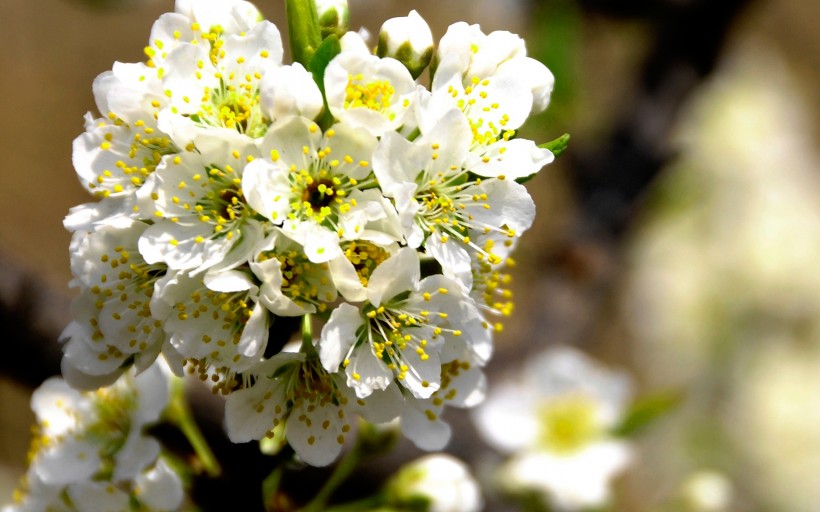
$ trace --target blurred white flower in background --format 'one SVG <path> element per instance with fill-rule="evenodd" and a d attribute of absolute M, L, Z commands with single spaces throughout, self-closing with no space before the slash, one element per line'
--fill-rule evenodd
<path fill-rule="evenodd" d="M 605 504 L 609 497 L 610 480 L 629 463 L 631 456 L 630 444 L 611 436 L 609 432 L 618 425 L 632 396 L 632 384 L 626 375 L 602 367 L 577 350 L 566 347 L 557 347 L 548 350 L 534 358 L 515 378 L 503 382 L 491 389 L 484 404 L 475 411 L 474 418 L 479 431 L 489 444 L 501 451 L 514 455 L 504 463 L 500 471 L 501 486 L 511 493 L 541 492 L 554 506 L 563 510 L 573 510 Z"/>
<path fill-rule="evenodd" d="M 718 512 L 729 510 L 733 492 L 732 484 L 722 473 L 710 470 L 700 470 L 689 476 L 682 485 L 681 494 L 686 504 L 693 510 L 699 512 Z"/>
<path fill-rule="evenodd" d="M 638 364 L 652 386 L 686 386 L 687 405 L 666 431 L 657 431 L 647 455 L 648 481 L 659 487 L 705 464 L 717 466 L 734 483 L 741 500 L 765 504 L 770 510 L 815 511 L 820 500 L 820 433 L 820 406 L 816 391 L 820 386 L 820 273 L 816 269 L 820 246 L 820 164 L 805 106 L 782 61 L 754 44 L 739 49 L 696 99 L 680 130 L 681 156 L 656 188 L 654 210 L 633 245 L 633 271 L 627 285 L 627 318 L 636 341 Z"/>
<path fill-rule="evenodd" d="M 400 506 L 404 504 L 416 504 L 420 501 L 426 502 L 427 507 L 422 509 L 431 512 L 477 512 L 482 509 L 483 501 L 479 485 L 470 473 L 468 467 L 461 461 L 445 454 L 432 454 L 416 460 L 405 466 L 386 484 L 391 501 Z"/>
<path fill-rule="evenodd" d="M 3 512 L 18 512 L 51 510 L 117 512 L 136 506 L 145 511 L 176 510 L 183 499 L 182 483 L 178 475 L 160 458 L 160 443 L 142 432 L 144 427 L 157 422 L 169 399 L 167 370 L 156 364 L 137 376 L 130 370 L 112 386 L 92 392 L 80 392 L 69 387 L 65 381 L 55 377 L 44 382 L 32 395 L 31 406 L 39 420 L 30 449 L 30 467 L 14 497 L 14 504 L 3 508 Z"/>

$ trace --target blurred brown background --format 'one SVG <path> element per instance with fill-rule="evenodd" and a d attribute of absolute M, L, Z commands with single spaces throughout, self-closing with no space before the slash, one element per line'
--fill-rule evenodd
<path fill-rule="evenodd" d="M 531 120 L 524 134 L 541 142 L 571 132 L 570 152 L 528 184 L 540 211 L 534 227 L 522 240 L 516 272 L 517 312 L 498 339 L 498 356 L 489 373 L 502 374 L 527 354 L 554 343 L 571 343 L 635 374 L 643 392 L 671 388 L 685 393 L 684 406 L 646 432 L 637 465 L 619 483 L 618 510 L 711 510 L 696 507 L 699 477 L 716 475 L 731 495 L 730 503 L 714 510 L 820 511 L 820 275 L 820 168 L 818 156 L 820 101 L 820 3 L 813 0 L 702 1 L 526 0 L 350 0 L 353 26 L 377 32 L 381 21 L 417 8 L 439 38 L 450 23 L 461 20 L 481 24 L 484 31 L 509 30 L 525 36 L 531 54 L 543 60 L 556 75 L 556 88 L 549 112 Z M 0 200 L 0 295 L 6 308 L 26 298 L 26 307 L 3 316 L 4 373 L 0 377 L 0 504 L 6 503 L 24 468 L 29 426 L 28 396 L 35 376 L 55 370 L 53 355 L 42 364 L 22 345 L 38 333 L 56 335 L 67 319 L 68 241 L 60 222 L 70 207 L 90 200 L 76 180 L 71 164 L 71 142 L 83 129 L 82 114 L 94 108 L 91 81 L 115 61 L 139 61 L 152 23 L 161 13 L 174 9 L 172 1 L 3 0 L 0 10 L 2 101 Z M 268 18 L 283 28 L 283 1 L 256 2 Z"/>

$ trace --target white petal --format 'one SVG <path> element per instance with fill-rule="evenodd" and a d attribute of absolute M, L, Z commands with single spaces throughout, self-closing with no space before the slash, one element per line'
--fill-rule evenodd
<path fill-rule="evenodd" d="M 337 372 L 339 367 L 347 356 L 357 339 L 356 331 L 364 324 L 358 308 L 346 303 L 342 303 L 332 312 L 328 321 L 322 329 L 319 345 L 319 354 L 322 365 L 328 372 L 333 373 Z"/>
<path fill-rule="evenodd" d="M 45 434 L 57 436 L 61 435 L 75 427 L 78 419 L 76 412 L 84 400 L 79 392 L 69 387 L 65 381 L 54 376 L 44 382 L 33 393 L 31 399 L 31 407 L 40 422 L 46 421 Z"/>
<path fill-rule="evenodd" d="M 512 59 L 500 65 L 498 71 L 501 73 L 524 78 L 529 85 L 533 96 L 533 102 L 531 116 L 544 111 L 547 107 L 549 103 L 554 84 L 554 77 L 547 67 L 541 63 L 529 57 Z"/>
<path fill-rule="evenodd" d="M 260 84 L 260 100 L 263 111 L 272 121 L 294 115 L 314 119 L 320 114 L 324 107 L 322 95 L 311 74 L 299 63 L 273 69 L 266 72 Z"/>
<path fill-rule="evenodd" d="M 283 421 L 283 414 L 287 412 L 283 393 L 286 384 L 280 380 L 272 380 L 263 374 L 254 386 L 233 392 L 226 398 L 225 413 L 225 423 L 228 436 L 233 443 L 241 443 L 261 439 L 273 428 L 275 420 Z M 287 360 L 281 360 L 277 362 L 286 364 Z M 272 375 L 276 368 L 271 368 Z"/>
<path fill-rule="evenodd" d="M 393 382 L 393 375 L 392 371 L 388 369 L 386 364 L 375 356 L 371 347 L 368 343 L 364 343 L 355 349 L 350 357 L 350 364 L 346 367 L 347 385 L 355 390 L 356 394 L 359 398 L 365 398 L 371 394 L 376 390 L 384 390 Z"/>
<path fill-rule="evenodd" d="M 150 471 L 140 474 L 135 481 L 135 485 L 138 496 L 140 502 L 148 506 L 151 510 L 164 511 L 178 510 L 184 497 L 184 492 L 180 478 L 162 458 Z"/>
<path fill-rule="evenodd" d="M 209 289 L 220 292 L 227 292 L 246 291 L 256 287 L 249 275 L 245 272 L 233 270 L 218 272 L 209 272 L 204 275 L 204 283 Z"/>
<path fill-rule="evenodd" d="M 400 381 L 405 388 L 411 391 L 415 398 L 424 399 L 429 398 L 440 386 L 441 364 L 437 354 L 428 352 L 428 358 L 424 361 L 414 350 L 410 349 L 402 352 L 402 359 L 409 368 L 404 379 Z"/>
<path fill-rule="evenodd" d="M 550 163 L 554 160 L 554 156 L 549 150 L 538 148 L 533 141 L 522 139 L 515 139 L 508 141 L 502 139 L 482 149 L 481 153 L 472 155 L 466 167 L 476 174 L 486 177 L 497 177 L 502 176 L 513 180 L 531 175 L 537 172 L 545 165 Z"/>
<path fill-rule="evenodd" d="M 262 355 L 268 342 L 270 319 L 269 315 L 262 305 L 258 303 L 254 306 L 250 317 L 244 327 L 236 351 L 252 360 Z M 241 365 L 236 366 L 237 372 L 243 369 Z"/>
<path fill-rule="evenodd" d="M 401 426 L 402 433 L 418 447 L 423 450 L 433 451 L 443 449 L 449 441 L 451 434 L 450 426 L 438 418 L 439 409 L 431 406 L 428 401 L 415 401 L 409 403 L 402 417 Z"/>
<path fill-rule="evenodd" d="M 555 505 L 563 509 L 576 510 L 584 508 L 594 508 L 605 504 L 610 497 L 610 479 L 625 467 L 631 458 L 628 446 L 621 442 L 607 442 L 595 444 L 578 453 L 569 456 L 555 455 L 548 452 L 525 452 L 509 461 L 503 471 L 505 479 L 512 488 L 538 490 L 548 494 Z"/>
<path fill-rule="evenodd" d="M 489 197 L 490 208 L 486 209 L 477 205 L 468 207 L 469 212 L 475 217 L 476 222 L 492 226 L 501 226 L 505 225 L 514 230 L 518 234 L 523 233 L 531 226 L 535 216 L 535 204 L 524 186 L 510 180 L 498 180 L 494 179 L 482 181 L 476 188 Z"/>
<path fill-rule="evenodd" d="M 353 265 L 343 253 L 332 260 L 328 264 L 333 282 L 340 294 L 347 300 L 351 302 L 359 302 L 364 301 L 367 297 L 366 290 L 359 277 Z"/>
<path fill-rule="evenodd" d="M 101 463 L 97 447 L 89 441 L 82 441 L 70 435 L 60 443 L 40 452 L 32 464 L 34 470 L 40 479 L 44 482 L 55 485 L 62 485 L 87 480 L 100 469 Z"/>
<path fill-rule="evenodd" d="M 169 377 L 166 373 L 166 368 L 162 367 L 159 361 L 134 378 L 134 390 L 137 394 L 139 399 L 137 410 L 133 412 L 133 422 L 141 424 L 153 423 L 158 421 L 169 401 L 170 386 Z"/>
<path fill-rule="evenodd" d="M 287 421 L 285 433 L 289 443 L 304 462 L 313 466 L 325 466 L 334 461 L 340 452 L 344 442 L 342 431 L 344 425 L 349 425 L 349 419 L 346 415 L 343 420 L 339 418 L 340 408 L 330 404 L 321 405 L 306 401 L 300 407 L 294 409 Z"/>
<path fill-rule="evenodd" d="M 132 429 L 127 439 L 125 444 L 116 455 L 116 462 L 113 477 L 113 481 L 127 480 L 131 480 L 135 478 L 149 465 L 155 461 L 159 454 L 160 450 L 160 445 L 155 439 L 142 436 L 139 432 Z"/>
<path fill-rule="evenodd" d="M 468 291 L 472 286 L 472 261 L 470 256 L 467 251 L 461 243 L 455 240 L 450 240 L 447 242 L 442 242 L 440 236 L 431 235 L 426 241 L 425 246 L 428 254 L 434 258 L 441 265 L 443 274 L 448 277 L 455 279 L 463 285 Z"/>
<path fill-rule="evenodd" d="M 374 270 L 368 284 L 368 299 L 371 304 L 377 307 L 388 301 L 397 295 L 405 291 L 418 289 L 420 270 L 418 255 L 414 249 L 404 248 L 381 264 Z"/>
<path fill-rule="evenodd" d="M 246 166 L 242 179 L 242 190 L 248 203 L 255 211 L 276 223 L 282 222 L 291 209 L 290 205 L 291 187 L 287 175 L 287 170 L 266 160 L 258 159 Z"/>
<path fill-rule="evenodd" d="M 365 399 L 356 399 L 358 403 L 356 409 L 358 413 L 368 421 L 372 423 L 385 423 L 393 420 L 401 414 L 405 406 L 405 400 L 398 386 L 389 386 L 383 390 L 377 390 L 372 393 Z"/>
<path fill-rule="evenodd" d="M 97 512 L 122 512 L 130 510 L 129 497 L 126 493 L 119 489 L 115 484 L 106 482 L 91 482 L 89 481 L 69 486 L 67 490 L 70 499 L 77 510 L 87 510 Z"/>
<path fill-rule="evenodd" d="M 491 389 L 484 403 L 473 412 L 475 423 L 483 438 L 496 448 L 502 451 L 510 453 L 534 445 L 539 434 L 539 425 L 534 413 L 537 402 L 533 395 L 536 390 L 507 383 L 502 383 Z"/>
<path fill-rule="evenodd" d="M 390 196 L 387 192 L 397 185 L 408 183 L 415 183 L 416 176 L 426 163 L 429 156 L 421 147 L 414 144 L 395 132 L 387 132 L 382 137 L 373 154 L 373 169 L 379 181 L 380 187 Z"/>

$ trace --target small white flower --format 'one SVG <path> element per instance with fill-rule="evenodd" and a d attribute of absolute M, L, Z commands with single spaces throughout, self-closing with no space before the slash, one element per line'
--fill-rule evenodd
<path fill-rule="evenodd" d="M 260 147 L 265 158 L 256 160 L 246 167 L 241 187 L 251 207 L 276 225 L 281 225 L 284 233 L 303 246 L 307 257 L 314 263 L 325 263 L 341 254 L 339 243 L 342 238 L 368 238 L 367 224 L 389 217 L 388 205 L 377 189 L 361 190 L 374 184 L 370 159 L 377 139 L 365 131 L 339 123 L 322 134 L 315 122 L 299 117 L 294 117 L 272 128 L 261 142 Z M 384 239 L 384 234 L 371 232 L 370 236 Z"/>
<path fill-rule="evenodd" d="M 109 471 L 114 480 L 132 479 L 156 459 L 160 448 L 157 442 L 142 435 L 143 426 L 157 421 L 168 400 L 168 381 L 159 366 L 155 365 L 135 378 L 130 372 L 113 386 L 91 393 L 81 393 L 69 387 L 62 379 L 54 378 L 48 380 L 32 395 L 32 407 L 38 419 L 38 436 L 33 442 L 33 457 L 30 468 L 41 482 L 51 485 L 62 485 L 89 480 L 100 471 Z"/>
<path fill-rule="evenodd" d="M 282 352 L 247 372 L 253 376 L 253 385 L 229 394 L 226 404 L 226 426 L 229 438 L 234 442 L 245 442 L 273 434 L 273 429 L 282 427 L 289 443 L 304 462 L 316 466 L 324 466 L 336 459 L 351 431 L 356 413 L 364 416 L 369 422 L 380 423 L 390 421 L 398 415 L 403 404 L 402 396 L 396 388 L 376 393 L 365 399 L 358 399 L 344 383 L 341 375 L 328 373 L 318 359 L 307 357 L 303 354 Z"/>
<path fill-rule="evenodd" d="M 433 36 L 428 24 L 415 10 L 411 10 L 408 16 L 392 18 L 385 21 L 380 30 L 377 52 L 379 57 L 391 57 L 402 63 L 410 72 L 414 79 L 420 75 L 430 62 L 433 55 L 434 47 Z"/>
<path fill-rule="evenodd" d="M 162 84 L 162 92 L 168 98 L 167 105 L 159 103 L 155 106 L 159 127 L 170 134 L 179 145 L 186 146 L 204 131 L 215 133 L 226 131 L 238 132 L 252 138 L 261 137 L 267 130 L 270 120 L 265 118 L 260 103 L 260 82 L 267 71 L 281 66 L 282 48 L 281 37 L 276 26 L 264 20 L 245 33 L 223 37 L 215 34 L 210 44 L 182 44 L 169 53 L 164 63 L 155 71 Z"/>
<path fill-rule="evenodd" d="M 147 264 L 137 249 L 138 240 L 149 225 L 142 222 L 125 219 L 116 225 L 102 224 L 93 232 L 78 231 L 73 235 L 71 246 L 71 267 L 81 291 L 72 306 L 73 321 L 60 336 L 67 341 L 64 351 L 64 364 L 72 367 L 84 375 L 105 377 L 99 384 L 111 382 L 133 363 L 140 372 L 152 364 L 160 352 L 166 339 L 161 323 L 151 315 L 150 307 L 156 284 L 166 271 L 165 264 Z"/>
<path fill-rule="evenodd" d="M 510 179 L 494 178 L 476 178 L 472 173 L 469 147 L 472 135 L 468 121 L 460 111 L 452 109 L 429 131 L 412 143 L 392 132 L 383 136 L 373 156 L 374 171 L 386 196 L 394 199 L 408 245 L 412 247 L 424 246 L 452 276 L 471 273 L 471 251 L 496 262 L 500 261 L 500 257 L 473 242 L 473 238 L 493 231 L 508 237 L 515 237 L 530 227 L 535 214 L 535 205 L 524 187 Z"/>
<path fill-rule="evenodd" d="M 240 261 L 247 258 L 261 231 L 243 195 L 242 177 L 246 164 L 258 155 L 256 148 L 245 138 L 233 133 L 230 137 L 201 137 L 196 140 L 200 152 L 186 152 L 179 155 L 165 157 L 151 178 L 150 188 L 155 208 L 154 223 L 143 235 L 139 244 L 140 252 L 148 263 L 164 262 L 174 270 L 203 271 L 223 262 L 231 251 L 243 247 L 245 253 L 232 256 Z M 253 239 L 252 243 L 242 244 L 242 239 Z"/>
<path fill-rule="evenodd" d="M 175 11 L 185 16 L 192 22 L 196 24 L 196 29 L 206 33 L 216 32 L 232 35 L 247 32 L 259 23 L 262 18 L 261 14 L 252 3 L 242 0 L 176 0 Z"/>
<path fill-rule="evenodd" d="M 600 367 L 581 353 L 569 348 L 553 348 L 536 357 L 516 379 L 502 383 L 489 394 L 486 401 L 474 414 L 479 431 L 490 444 L 503 451 L 515 454 L 501 469 L 502 485 L 515 492 L 528 490 L 541 492 L 556 506 L 562 509 L 573 510 L 602 505 L 609 499 L 609 480 L 628 465 L 632 451 L 627 443 L 611 437 L 608 433 L 620 420 L 631 394 L 630 382 L 626 376 Z"/>
<path fill-rule="evenodd" d="M 417 503 L 420 498 L 429 505 L 424 510 L 431 512 L 478 512 L 484 506 L 479 485 L 464 463 L 447 454 L 432 454 L 416 460 L 402 467 L 387 485 L 390 501 L 399 506 L 403 503 Z"/>
<path fill-rule="evenodd" d="M 250 273 L 242 270 L 227 270 L 207 274 L 203 277 L 194 277 L 184 272 L 171 272 L 158 283 L 157 297 L 152 306 L 152 314 L 161 320 L 173 346 L 185 360 L 192 372 L 196 371 L 202 381 L 210 378 L 214 390 L 227 394 L 236 384 L 234 377 L 237 372 L 241 372 L 253 366 L 261 357 L 267 344 L 269 327 L 271 320 L 270 314 L 258 300 L 258 286 Z"/>
<path fill-rule="evenodd" d="M 327 304 L 337 299 L 337 291 L 333 284 L 327 263 L 314 263 L 309 260 L 299 244 L 286 237 L 279 229 L 275 229 L 258 250 L 250 263 L 250 268 L 260 281 L 259 301 L 270 311 L 279 316 L 299 316 L 326 310 Z"/>
<path fill-rule="evenodd" d="M 176 511 L 183 499 L 182 481 L 165 462 L 157 458 L 160 448 L 156 441 L 144 436 L 142 432 L 146 426 L 157 421 L 168 402 L 168 384 L 165 370 L 156 365 L 139 376 L 127 373 L 112 387 L 88 393 L 81 393 L 67 386 L 65 381 L 55 378 L 47 380 L 33 393 L 31 404 L 38 421 L 30 451 L 32 458 L 30 467 L 15 495 L 15 505 L 2 508 L 3 512 L 38 512 L 56 510 L 68 512 L 101 511 L 122 512 L 136 507 L 147 512 Z"/>
<path fill-rule="evenodd" d="M 469 351 L 483 362 L 490 358 L 491 338 L 482 328 L 477 308 L 457 283 L 441 275 L 430 276 L 421 282 L 418 255 L 414 249 L 402 248 L 373 271 L 367 287 L 367 300 L 360 309 L 345 303 L 336 308 L 322 331 L 319 348 L 322 363 L 329 372 L 345 371 L 347 384 L 356 390 L 357 397 L 366 397 L 374 391 L 388 389 L 395 379 L 416 398 L 428 398 L 441 386 L 441 364 L 452 361 L 457 354 Z"/>
<path fill-rule="evenodd" d="M 448 59 L 453 59 L 465 85 L 472 83 L 474 78 L 480 81 L 487 78 L 504 76 L 513 77 L 525 86 L 531 100 L 531 107 L 529 113 L 535 114 L 544 110 L 548 104 L 554 81 L 554 77 L 544 65 L 526 56 L 525 42 L 518 35 L 505 31 L 495 31 L 489 34 L 484 34 L 479 25 L 469 25 L 463 22 L 459 22 L 450 26 L 439 42 L 437 56 L 441 63 Z"/>
<path fill-rule="evenodd" d="M 358 34 L 350 32 L 342 38 L 342 52 L 329 63 L 325 71 L 324 84 L 329 108 L 335 118 L 354 127 L 366 129 L 374 136 L 380 136 L 388 131 L 399 129 L 406 123 L 413 121 L 410 108 L 415 94 L 416 86 L 407 68 L 397 60 L 390 58 L 380 58 L 370 53 Z"/>

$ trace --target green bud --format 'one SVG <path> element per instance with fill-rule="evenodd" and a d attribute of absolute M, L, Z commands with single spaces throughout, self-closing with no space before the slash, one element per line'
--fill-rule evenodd
<path fill-rule="evenodd" d="M 348 31 L 349 21 L 349 10 L 347 0 L 315 0 L 315 2 L 321 34 L 323 39 L 334 33 L 339 38 Z"/>
<path fill-rule="evenodd" d="M 410 72 L 414 79 L 418 77 L 429 64 L 434 52 L 434 45 L 431 31 L 425 20 L 413 9 L 407 17 L 398 17 L 387 20 L 382 26 L 380 31 L 377 49 L 377 55 L 381 57 L 391 57 L 402 63 Z"/>

